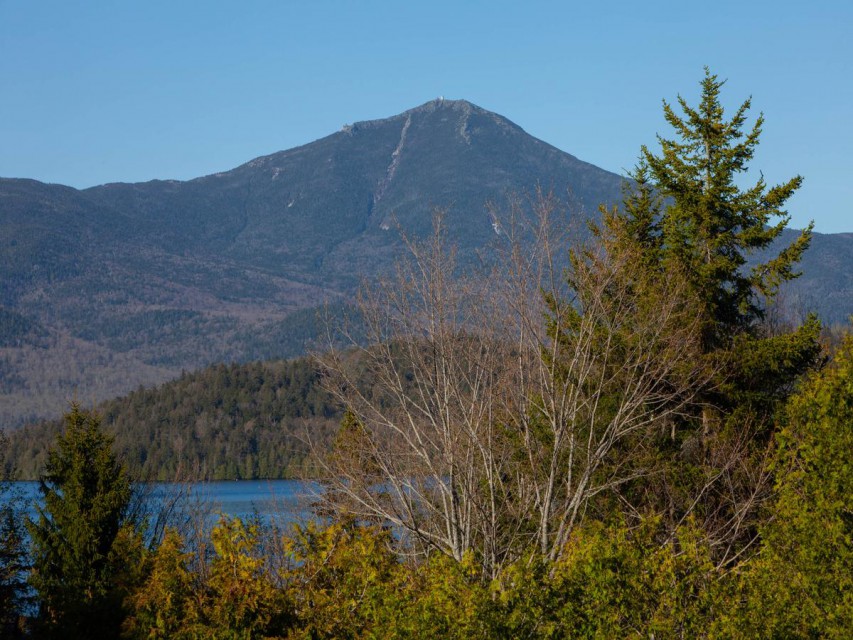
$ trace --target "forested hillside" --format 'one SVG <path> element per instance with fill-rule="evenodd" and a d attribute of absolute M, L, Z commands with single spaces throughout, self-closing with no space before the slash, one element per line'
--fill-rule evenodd
<path fill-rule="evenodd" d="M 325 448 L 341 419 L 340 407 L 320 388 L 317 370 L 306 358 L 299 360 L 258 362 L 244 365 L 217 365 L 150 389 L 141 389 L 97 407 L 106 430 L 115 435 L 116 450 L 132 471 L 140 477 L 159 480 L 194 479 L 285 478 L 301 475 L 309 448 L 308 439 Z M 35 478 L 46 462 L 48 448 L 63 425 L 58 419 L 11 432 L 9 453 L 23 478 Z"/>

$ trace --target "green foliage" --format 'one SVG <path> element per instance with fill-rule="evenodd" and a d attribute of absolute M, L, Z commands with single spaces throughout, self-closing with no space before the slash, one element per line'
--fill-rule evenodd
<path fill-rule="evenodd" d="M 8 445 L 8 439 L 5 433 L 0 431 L 0 474 L 0 638 L 14 638 L 22 633 L 24 624 L 24 613 L 29 601 L 26 584 L 26 574 L 28 563 L 24 539 L 25 533 L 22 514 L 24 507 L 17 493 L 11 484 L 15 477 L 14 469 L 9 465 L 3 464 Z"/>
<path fill-rule="evenodd" d="M 469 553 L 459 562 L 443 554 L 436 554 L 423 564 L 410 566 L 402 565 L 398 571 L 397 591 L 406 598 L 399 609 L 392 609 L 387 613 L 394 614 L 388 626 L 394 629 L 398 638 L 443 638 L 465 640 L 497 637 L 489 624 L 493 606 L 487 586 L 482 584 L 483 567 Z"/>
<path fill-rule="evenodd" d="M 123 624 L 123 636 L 131 638 L 144 638 L 148 640 L 165 640 L 169 638 L 177 638 L 188 620 L 189 606 L 197 580 L 188 569 L 190 554 L 183 551 L 183 543 L 180 536 L 172 529 L 166 531 L 158 547 L 151 557 L 144 559 L 146 579 L 128 598 L 127 603 L 129 614 Z"/>
<path fill-rule="evenodd" d="M 716 545 L 715 557 L 718 561 L 736 557 L 753 542 L 761 519 L 760 508 L 772 483 L 766 464 L 766 449 L 775 429 L 776 415 L 805 372 L 821 367 L 820 325 L 815 316 L 791 331 L 776 330 L 765 322 L 767 305 L 774 300 L 780 285 L 800 275 L 794 269 L 811 241 L 811 226 L 774 255 L 771 250 L 790 218 L 782 208 L 803 181 L 798 176 L 778 186 L 768 186 L 761 177 L 751 187 L 740 187 L 760 138 L 764 116 L 759 116 L 750 130 L 746 127 L 750 101 L 744 102 L 727 120 L 720 98 L 723 82 L 706 69 L 700 103 L 695 109 L 679 96 L 680 114 L 664 101 L 664 116 L 676 133 L 675 140 L 659 136 L 660 156 L 644 147 L 635 175 L 636 187 L 626 199 L 625 213 L 604 217 L 605 230 L 627 230 L 627 243 L 640 248 L 643 258 L 636 262 L 639 280 L 677 275 L 685 282 L 693 314 L 699 322 L 701 341 L 695 357 L 713 374 L 695 383 L 696 398 L 670 425 L 658 425 L 658 445 L 641 464 L 655 471 L 631 487 L 633 506 L 649 513 L 668 513 L 673 527 L 689 512 L 695 513 Z"/>
<path fill-rule="evenodd" d="M 726 120 L 720 98 L 723 82 L 706 69 L 700 105 L 694 109 L 681 97 L 677 98 L 684 115 L 680 117 L 669 103 L 664 102 L 664 115 L 679 137 L 675 140 L 658 136 L 662 151 L 659 157 L 643 146 L 641 161 L 636 171 L 637 189 L 626 201 L 626 216 L 632 233 L 651 259 L 647 265 L 662 272 L 673 270 L 683 274 L 690 286 L 702 324 L 703 352 L 716 355 L 715 362 L 724 369 L 731 386 L 767 387 L 766 376 L 776 388 L 790 389 L 791 381 L 817 363 L 816 321 L 812 320 L 798 333 L 774 337 L 771 342 L 760 343 L 767 302 L 775 297 L 780 284 L 800 275 L 794 269 L 811 241 L 811 226 L 778 253 L 748 268 L 748 258 L 767 248 L 780 236 L 790 218 L 782 208 L 803 181 L 799 176 L 781 185 L 767 187 L 762 177 L 751 187 L 743 189 L 737 184 L 754 156 L 764 119 L 760 115 L 750 131 L 744 131 L 751 102 L 747 99 L 736 111 L 730 120 Z M 760 349 L 762 357 L 745 363 L 738 357 L 726 357 L 734 349 L 741 349 L 740 357 Z M 650 189 L 653 184 L 662 200 L 652 197 Z M 759 370 L 759 362 L 767 363 Z"/>
<path fill-rule="evenodd" d="M 66 417 L 66 427 L 51 450 L 40 483 L 43 505 L 38 507 L 38 519 L 27 521 L 33 549 L 33 566 L 30 582 L 37 592 L 41 632 L 44 636 L 69 638 L 116 637 L 122 617 L 121 604 L 125 589 L 134 581 L 126 568 L 134 566 L 133 557 L 142 551 L 141 536 L 127 516 L 131 495 L 131 483 L 123 466 L 112 451 L 112 439 L 101 431 L 99 418 L 95 414 L 82 411 L 76 403 Z"/>
<path fill-rule="evenodd" d="M 477 580 L 481 570 L 470 557 L 460 564 L 440 554 L 423 563 L 403 563 L 393 549 L 393 539 L 387 530 L 346 522 L 296 527 L 279 548 L 285 555 L 284 569 L 276 573 L 273 558 L 260 556 L 258 527 L 224 517 L 211 533 L 213 556 L 191 571 L 194 560 L 175 531 L 167 532 L 158 548 L 144 561 L 147 577 L 127 599 L 130 614 L 123 626 L 124 638 L 224 639 L 274 638 L 491 638 L 485 622 L 490 601 L 488 590 Z"/>
<path fill-rule="evenodd" d="M 149 579 L 131 598 L 133 614 L 124 630 L 131 638 L 465 638 L 733 638 L 844 637 L 850 625 L 851 525 L 850 518 L 851 472 L 844 453 L 850 450 L 849 428 L 838 429 L 837 419 L 852 425 L 853 341 L 832 375 L 826 373 L 791 402 L 791 424 L 785 429 L 779 464 L 791 469 L 781 482 L 775 520 L 765 528 L 763 552 L 729 572 L 716 567 L 702 528 L 692 518 L 670 533 L 661 518 L 647 518 L 631 525 L 618 520 L 607 524 L 591 520 L 573 532 L 564 552 L 556 563 L 534 552 L 505 567 L 489 585 L 482 582 L 483 569 L 470 553 L 460 562 L 438 553 L 421 562 L 406 561 L 398 552 L 405 550 L 387 529 L 347 521 L 299 526 L 283 540 L 284 564 L 259 556 L 258 529 L 236 520 L 222 520 L 212 533 L 214 557 L 198 571 L 189 570 L 193 560 L 175 533 L 168 533 L 150 561 Z M 284 570 L 277 574 L 271 567 L 283 564 Z"/>
<path fill-rule="evenodd" d="M 562 558 L 557 563 L 549 563 L 535 556 L 523 559 L 507 569 L 494 586 L 497 606 L 494 616 L 494 636 L 520 638 L 648 638 L 702 638 L 718 608 L 718 575 L 710 561 L 709 550 L 702 542 L 700 532 L 691 524 L 682 527 L 672 539 L 663 538 L 659 521 L 651 518 L 634 529 L 621 524 L 609 525 L 593 524 L 575 531 Z"/>
<path fill-rule="evenodd" d="M 394 540 L 388 530 L 372 526 L 361 526 L 351 522 L 334 522 L 326 526 L 309 525 L 296 529 L 294 536 L 285 541 L 295 563 L 287 576 L 287 588 L 296 603 L 297 622 L 289 638 L 447 638 L 472 639 L 489 637 L 486 619 L 490 601 L 487 589 L 479 581 L 482 570 L 470 555 L 458 562 L 442 554 L 436 554 L 423 562 L 402 562 L 394 547 Z"/>
<path fill-rule="evenodd" d="M 761 530 L 764 542 L 761 552 L 743 571 L 740 589 L 746 595 L 726 622 L 723 635 L 731 633 L 743 638 L 847 638 L 853 628 L 853 464 L 849 455 L 853 449 L 853 337 L 848 336 L 831 365 L 815 376 L 791 400 L 787 409 L 786 424 L 778 438 L 778 498 L 774 508 L 774 518 Z"/>
<path fill-rule="evenodd" d="M 245 525 L 240 519 L 223 517 L 211 533 L 211 539 L 215 556 L 211 564 L 207 585 L 207 600 L 195 611 L 190 611 L 188 618 L 204 620 L 207 628 L 215 630 L 215 638 L 239 640 L 272 635 L 275 628 L 280 628 L 289 608 L 283 593 L 275 588 L 265 570 L 265 559 L 258 554 L 258 529 L 256 525 Z"/>
<path fill-rule="evenodd" d="M 285 541 L 285 547 L 294 561 L 294 567 L 287 577 L 290 591 L 293 595 L 299 620 L 298 631 L 292 635 L 297 638 L 348 638 L 377 637 L 381 629 L 377 625 L 385 609 L 394 610 L 386 600 L 393 595 L 392 584 L 396 561 L 390 547 L 389 532 L 369 527 L 360 527 L 351 522 L 338 522 L 322 528 L 310 523 L 296 529 L 293 537 Z"/>
<path fill-rule="evenodd" d="M 815 316 L 810 315 L 804 324 L 789 332 L 780 335 L 758 336 L 740 335 L 733 344 L 729 358 L 736 375 L 722 380 L 720 387 L 722 393 L 733 400 L 734 407 L 754 414 L 767 415 L 768 410 L 775 410 L 795 389 L 796 383 L 804 373 L 819 367 L 824 361 L 823 350 L 820 343 L 821 325 Z"/>
<path fill-rule="evenodd" d="M 244 524 L 240 519 L 223 517 L 211 533 L 213 556 L 203 575 L 195 574 L 189 568 L 194 554 L 184 551 L 182 538 L 174 531 L 167 532 L 158 548 L 148 560 L 147 579 L 128 599 L 130 614 L 124 625 L 124 637 L 150 640 L 171 638 L 182 639 L 249 640 L 255 638 L 279 637 L 290 624 L 291 609 L 286 593 L 274 584 L 265 560 L 259 553 L 258 526 Z"/>
<path fill-rule="evenodd" d="M 704 322 L 705 346 L 709 350 L 725 347 L 736 334 L 753 331 L 764 312 L 757 295 L 772 297 L 781 283 L 796 276 L 793 268 L 808 246 L 811 236 L 811 226 L 792 244 L 774 257 L 746 271 L 747 254 L 767 247 L 778 237 L 790 219 L 781 208 L 801 184 L 802 178 L 798 176 L 781 185 L 768 188 L 762 177 L 751 188 L 741 189 L 738 185 L 738 177 L 746 171 L 758 143 L 764 118 L 760 115 L 750 131 L 743 131 L 751 104 L 748 99 L 739 107 L 730 120 L 726 120 L 720 99 L 721 81 L 706 69 L 700 105 L 695 109 L 679 96 L 678 103 L 685 115 L 679 116 L 669 103 L 664 102 L 664 116 L 677 134 L 677 141 L 658 136 L 662 151 L 659 157 L 643 147 L 640 174 L 648 173 L 662 196 L 671 200 L 658 221 L 647 221 L 647 226 L 657 237 L 665 261 L 671 261 L 686 273 L 705 312 Z"/>

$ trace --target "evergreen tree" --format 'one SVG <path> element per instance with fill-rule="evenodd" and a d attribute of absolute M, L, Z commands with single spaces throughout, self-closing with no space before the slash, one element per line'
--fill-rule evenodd
<path fill-rule="evenodd" d="M 694 110 L 682 97 L 677 98 L 685 116 L 679 116 L 669 103 L 664 102 L 664 116 L 681 139 L 671 140 L 658 136 L 662 151 L 659 157 L 643 146 L 639 175 L 648 176 L 668 203 L 658 220 L 642 217 L 648 230 L 658 236 L 663 259 L 677 265 L 690 279 L 704 311 L 704 337 L 706 349 L 711 350 L 727 346 L 735 335 L 755 332 L 765 313 L 761 298 L 772 299 L 781 283 L 799 275 L 793 269 L 810 243 L 812 224 L 793 243 L 771 259 L 746 269 L 748 255 L 770 246 L 791 220 L 782 207 L 803 182 L 799 175 L 782 184 L 768 188 L 762 176 L 751 188 L 743 190 L 737 184 L 738 176 L 747 171 L 759 141 L 764 117 L 760 114 L 749 133 L 743 131 L 752 101 L 746 100 L 727 121 L 719 98 L 722 82 L 706 68 L 700 106 Z"/>
<path fill-rule="evenodd" d="M 678 135 L 677 140 L 658 136 L 661 147 L 660 156 L 643 147 L 639 164 L 633 176 L 637 188 L 626 200 L 623 222 L 646 255 L 643 266 L 660 274 L 679 273 L 688 281 L 702 329 L 702 350 L 711 365 L 721 371 L 714 381 L 715 393 L 706 393 L 706 402 L 728 412 L 744 406 L 765 420 L 793 390 L 793 383 L 805 372 L 820 363 L 819 324 L 813 316 L 800 328 L 787 334 L 771 335 L 764 323 L 767 307 L 774 299 L 781 284 L 798 276 L 795 267 L 811 241 L 811 224 L 789 246 L 761 261 L 756 261 L 758 253 L 769 249 L 791 219 L 782 207 L 803 182 L 799 175 L 780 185 L 769 187 L 761 176 L 750 188 L 742 189 L 737 183 L 753 158 L 761 134 L 762 114 L 749 131 L 744 130 L 751 101 L 747 99 L 727 121 L 719 96 L 724 82 L 706 68 L 699 108 L 693 108 L 681 97 L 677 98 L 683 117 L 664 101 L 664 116 Z"/>
<path fill-rule="evenodd" d="M 15 479 L 14 468 L 5 464 L 0 471 L 0 637 L 7 638 L 19 637 L 23 633 L 22 625 L 27 602 L 26 580 L 27 560 L 24 539 L 24 531 L 21 519 L 22 506 L 18 495 L 11 483 Z M 6 434 L 0 431 L 0 462 L 6 457 L 8 442 Z"/>
<path fill-rule="evenodd" d="M 38 621 L 43 635 L 67 638 L 107 638 L 117 636 L 122 617 L 122 594 L 118 588 L 127 558 L 121 557 L 128 547 L 127 542 L 134 528 L 127 516 L 131 497 L 131 484 L 125 469 L 111 450 L 112 438 L 101 432 L 99 416 L 83 411 L 75 404 L 65 418 L 65 431 L 57 438 L 40 481 L 43 506 L 38 507 L 38 518 L 28 522 L 34 556 L 31 583 L 36 591 L 40 608 Z"/>
<path fill-rule="evenodd" d="M 624 212 L 604 215 L 604 228 L 628 233 L 626 241 L 641 250 L 642 258 L 633 265 L 638 282 L 677 276 L 686 282 L 700 330 L 699 357 L 710 371 L 694 402 L 694 409 L 659 430 L 661 437 L 656 459 L 643 464 L 665 470 L 657 476 L 661 485 L 640 487 L 636 494 L 652 504 L 652 511 L 667 511 L 676 523 L 689 511 L 697 509 L 722 557 L 734 558 L 755 535 L 755 518 L 771 484 L 766 466 L 766 445 L 773 432 L 774 418 L 802 375 L 821 364 L 820 326 L 815 316 L 790 333 L 771 330 L 765 321 L 767 306 L 772 303 L 781 284 L 799 275 L 794 268 L 811 241 L 811 225 L 775 255 L 770 250 L 790 220 L 783 206 L 803 182 L 799 175 L 777 186 L 768 186 L 762 176 L 749 188 L 739 186 L 758 145 L 764 118 L 760 115 L 751 128 L 746 127 L 750 101 L 746 99 L 728 120 L 719 97 L 724 83 L 706 68 L 700 103 L 695 109 L 679 96 L 680 114 L 666 101 L 663 114 L 676 133 L 675 140 L 658 136 L 661 148 L 659 156 L 645 147 L 633 176 L 635 187 L 626 199 Z"/>

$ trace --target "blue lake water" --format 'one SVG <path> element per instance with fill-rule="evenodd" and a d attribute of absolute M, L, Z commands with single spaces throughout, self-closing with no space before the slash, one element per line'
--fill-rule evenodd
<path fill-rule="evenodd" d="M 190 483 L 186 485 L 167 483 L 154 483 L 142 486 L 146 504 L 150 512 L 155 512 L 160 505 L 174 501 L 180 509 L 202 512 L 206 519 L 214 521 L 223 515 L 246 519 L 256 517 L 265 522 L 273 521 L 282 524 L 310 517 L 310 506 L 319 494 L 319 486 L 314 483 L 292 480 L 259 480 L 255 481 L 223 481 Z M 26 506 L 26 511 L 31 517 L 35 515 L 40 496 L 37 482 L 16 482 L 11 485 L 12 494 L 17 494 Z"/>

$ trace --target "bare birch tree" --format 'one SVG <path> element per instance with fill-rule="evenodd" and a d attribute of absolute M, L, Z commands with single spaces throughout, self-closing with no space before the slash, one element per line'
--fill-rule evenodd
<path fill-rule="evenodd" d="M 457 274 L 454 252 L 446 247 L 441 216 L 436 216 L 434 237 L 426 244 L 407 242 L 411 259 L 401 262 L 394 278 L 363 289 L 358 307 L 367 331 L 367 346 L 344 352 L 333 349 L 320 357 L 329 388 L 349 410 L 332 456 L 326 459 L 328 501 L 357 517 L 389 522 L 402 531 L 421 549 L 436 548 L 459 560 L 469 551 L 481 552 L 490 566 L 498 566 L 511 537 L 504 521 L 505 474 L 510 465 L 501 432 L 498 397 L 509 391 L 506 378 L 511 347 L 500 333 L 488 279 Z"/>
<path fill-rule="evenodd" d="M 707 378 L 695 357 L 699 330 L 678 277 L 650 282 L 636 270 L 640 256 L 621 233 L 614 217 L 586 245 L 568 254 L 566 244 L 553 233 L 557 200 L 541 194 L 533 200 L 535 224 L 516 202 L 508 224 L 501 226 L 504 244 L 495 265 L 480 273 L 458 271 L 453 250 L 447 247 L 440 215 L 436 217 L 434 236 L 426 243 L 407 242 L 410 258 L 402 262 L 394 278 L 363 288 L 358 307 L 367 328 L 368 344 L 345 351 L 333 349 L 319 357 L 328 387 L 349 410 L 333 453 L 324 459 L 328 505 L 354 517 L 391 523 L 421 551 L 435 549 L 459 559 L 473 551 L 492 575 L 508 560 L 534 548 L 553 560 L 560 556 L 568 538 L 596 498 L 645 471 L 633 463 L 633 451 L 643 445 L 645 435 L 685 408 L 693 399 L 693 390 Z"/>
<path fill-rule="evenodd" d="M 508 318 L 515 321 L 507 334 L 516 341 L 518 358 L 514 392 L 503 397 L 508 404 L 503 412 L 513 433 L 518 452 L 517 491 L 526 497 L 540 552 L 552 560 L 559 557 L 573 528 L 580 523 L 594 498 L 652 470 L 639 466 L 640 452 L 655 431 L 667 425 L 693 402 L 697 390 L 706 385 L 711 376 L 697 356 L 699 336 L 695 310 L 677 273 L 662 279 L 650 279 L 641 267 L 642 249 L 631 242 L 617 215 L 602 210 L 603 222 L 588 242 L 571 250 L 567 269 L 559 269 L 562 244 L 554 246 L 551 220 L 556 204 L 552 198 L 540 197 L 537 201 L 538 232 L 532 247 L 513 242 L 502 294 Z"/>

